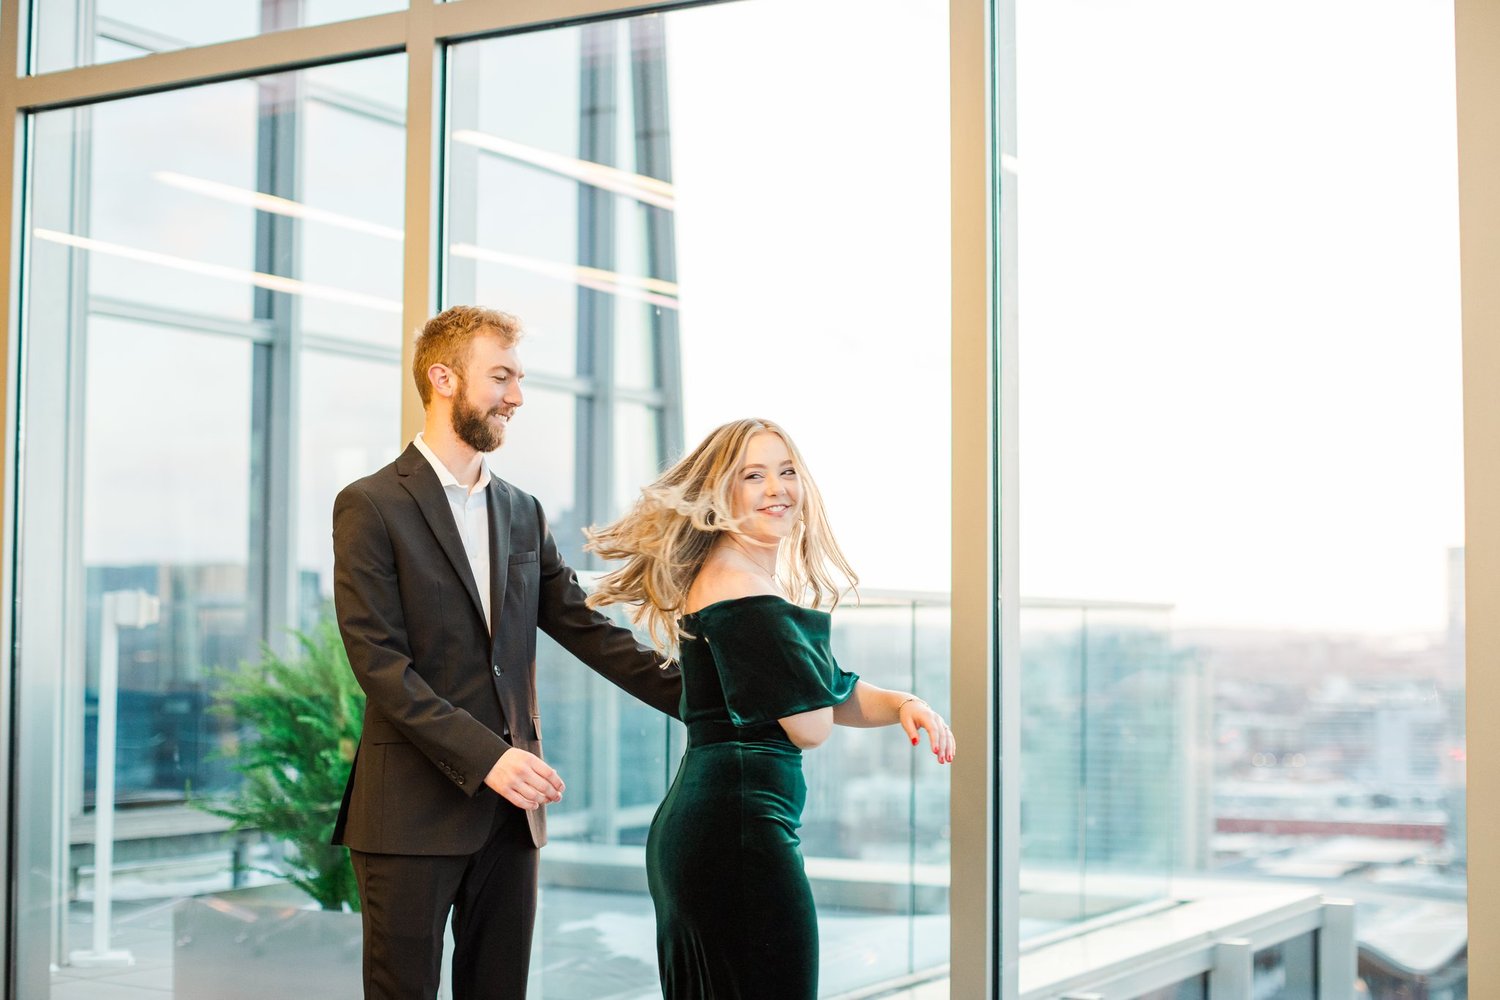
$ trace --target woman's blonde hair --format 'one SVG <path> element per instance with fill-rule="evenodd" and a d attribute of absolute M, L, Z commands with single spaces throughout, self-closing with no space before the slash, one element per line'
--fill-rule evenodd
<path fill-rule="evenodd" d="M 763 419 L 743 419 L 719 426 L 696 448 L 645 489 L 630 510 L 609 526 L 585 528 L 586 548 L 606 559 L 626 562 L 600 579 L 587 604 L 591 607 L 626 603 L 633 622 L 645 622 L 654 645 L 675 660 L 682 638 L 689 637 L 679 623 L 689 590 L 720 533 L 736 530 L 738 523 L 732 516 L 734 491 L 750 438 L 763 431 L 778 434 L 790 453 L 801 488 L 799 520 L 780 549 L 778 571 L 786 599 L 818 608 L 826 601 L 835 608 L 841 596 L 830 570 L 837 570 L 852 590 L 859 582 L 829 529 L 821 495 L 790 436 L 776 424 Z"/>

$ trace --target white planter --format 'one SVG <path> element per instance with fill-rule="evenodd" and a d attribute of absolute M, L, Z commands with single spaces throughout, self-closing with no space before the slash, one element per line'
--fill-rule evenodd
<path fill-rule="evenodd" d="M 181 900 L 174 909 L 173 996 L 179 1000 L 265 1000 L 272 997 L 305 997 L 323 1000 L 360 1000 L 362 993 L 361 970 L 362 927 L 360 914 L 307 908 L 307 897 L 291 886 L 277 885 L 238 890 Z"/>

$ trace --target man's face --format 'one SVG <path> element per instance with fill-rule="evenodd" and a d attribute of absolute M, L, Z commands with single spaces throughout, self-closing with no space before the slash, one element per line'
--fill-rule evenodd
<path fill-rule="evenodd" d="M 473 340 L 468 361 L 457 374 L 457 390 L 454 397 L 451 416 L 453 430 L 460 440 L 481 453 L 493 452 L 503 444 L 506 426 L 514 411 L 524 403 L 519 381 L 525 376 L 515 347 L 504 347 L 499 337 L 482 333 Z"/>

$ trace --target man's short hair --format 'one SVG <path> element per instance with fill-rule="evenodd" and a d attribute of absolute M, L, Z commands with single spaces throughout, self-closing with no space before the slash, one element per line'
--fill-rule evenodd
<path fill-rule="evenodd" d="M 505 348 L 514 347 L 523 333 L 518 317 L 501 311 L 477 306 L 461 305 L 450 307 L 428 320 L 416 334 L 413 375 L 424 409 L 430 404 L 432 386 L 427 374 L 433 364 L 442 364 L 457 372 L 461 380 L 475 336 L 488 334 L 499 337 Z"/>

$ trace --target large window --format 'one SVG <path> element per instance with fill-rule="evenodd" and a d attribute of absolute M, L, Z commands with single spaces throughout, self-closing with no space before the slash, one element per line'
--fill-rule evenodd
<path fill-rule="evenodd" d="M 194 808 L 242 781 L 223 755 L 249 736 L 213 707 L 227 677 L 330 615 L 329 507 L 338 488 L 388 462 L 401 448 L 403 313 L 410 316 L 406 61 L 401 55 L 327 64 L 35 114 L 27 199 L 21 548 L 20 852 L 33 876 L 20 879 L 22 996 L 87 997 L 132 987 L 190 995 L 358 994 L 358 917 L 295 913 L 299 896 L 281 881 L 287 846 Z M 723 420 L 758 414 L 786 425 L 808 456 L 862 587 L 835 615 L 834 648 L 847 668 L 948 709 L 948 472 L 946 408 L 912 405 L 942 395 L 948 374 L 947 238 L 946 22 L 939 9 L 870 25 L 848 0 L 763 0 L 448 43 L 433 70 L 440 114 L 418 117 L 436 144 L 432 231 L 438 238 L 431 306 L 474 301 L 518 313 L 525 325 L 526 402 L 492 468 L 542 500 L 563 553 L 587 575 L 603 568 L 582 550 L 582 528 L 616 516 L 663 467 Z M 684 747 L 682 728 L 632 702 L 544 639 L 537 673 L 551 759 L 570 785 L 566 802 L 552 811 L 532 977 L 535 997 L 654 995 L 654 916 L 644 883 L 644 836 Z M 843 732 L 807 760 L 809 798 L 801 838 L 821 917 L 824 995 L 940 976 L 948 957 L 948 773 L 888 729 Z M 383 5 L 258 4 L 189 11 L 40 3 L 35 67 L 55 70 L 378 12 Z M 135 592 L 159 602 L 144 621 L 127 614 Z M 828 76 L 826 54 L 851 40 L 857 40 Z M 762 71 L 770 51 L 786 62 L 773 80 Z M 893 53 L 909 65 L 898 79 L 883 70 Z M 113 757 L 98 741 L 114 722 Z"/>
<path fill-rule="evenodd" d="M 398 433 L 400 277 L 403 108 L 387 98 L 401 92 L 405 58 L 395 56 L 36 115 L 29 195 L 21 538 L 22 644 L 18 791 L 26 810 L 20 845 L 38 879 L 22 882 L 22 911 L 48 915 L 22 927 L 25 996 L 46 996 L 49 960 L 54 996 L 77 995 L 86 988 L 73 980 L 100 951 L 93 929 L 101 831 L 114 830 L 109 947 L 159 971 L 154 985 L 171 987 L 174 900 L 259 879 L 281 848 L 189 805 L 238 785 L 224 755 L 242 735 L 213 705 L 223 677 L 327 616 L 331 591 L 330 508 L 337 488 L 386 461 Z M 119 595 L 139 592 L 159 603 L 153 616 L 122 621 Z M 100 752 L 99 733 L 115 728 L 113 753 Z"/>
<path fill-rule="evenodd" d="M 28 0 L 0 24 L 20 27 L 5 108 L 20 114 L 12 205 L 9 344 L 11 597 L 0 710 L 7 971 L 17 997 L 358 995 L 358 918 L 311 912 L 285 877 L 288 846 L 195 807 L 240 785 L 224 754 L 249 736 L 213 708 L 227 678 L 329 620 L 332 495 L 394 457 L 421 421 L 402 361 L 413 327 L 442 305 L 472 300 L 519 314 L 527 400 L 492 468 L 541 499 L 564 552 L 587 576 L 604 568 L 581 550 L 581 529 L 618 514 L 656 472 L 723 420 L 758 414 L 788 426 L 813 466 L 862 590 L 834 616 L 835 653 L 872 682 L 914 689 L 960 722 L 961 761 L 942 772 L 887 731 L 843 731 L 805 759 L 809 796 L 801 837 L 821 919 L 824 994 L 847 999 L 953 974 L 953 995 L 1159 998 L 1468 995 L 1464 572 L 1486 543 L 1462 523 L 1451 14 L 1429 4 L 1128 2 L 760 0 L 661 5 L 585 0 L 550 7 L 476 0 Z M 569 784 L 545 856 L 531 1000 L 657 994 L 641 841 L 683 749 L 682 733 L 543 641 L 538 674 L 550 756 Z"/>
<path fill-rule="evenodd" d="M 947 537 L 947 453 L 947 410 L 909 405 L 942 394 L 947 367 L 946 261 L 946 128 L 919 110 L 945 101 L 944 21 L 936 11 L 882 27 L 864 26 L 865 49 L 838 62 L 840 81 L 831 85 L 814 55 L 847 32 L 857 6 L 758 1 L 458 44 L 449 51 L 445 303 L 480 300 L 521 314 L 528 397 L 492 467 L 541 499 L 564 552 L 581 568 L 603 569 L 581 551 L 581 527 L 616 516 L 668 462 L 724 420 L 757 414 L 783 423 L 797 438 L 826 495 L 834 525 L 862 577 L 865 601 L 835 613 L 835 649 L 847 667 L 882 685 L 915 689 L 947 708 L 947 557 L 944 545 L 892 544 L 910 532 Z M 624 697 L 544 640 L 539 655 L 538 691 L 548 719 L 549 756 L 570 786 L 564 804 L 551 811 L 539 937 L 542 996 L 651 994 L 656 982 L 652 909 L 641 878 L 644 836 L 682 750 L 681 729 Z M 826 996 L 939 969 L 947 959 L 947 778 L 890 731 L 844 731 L 805 760 L 810 794 L 801 840 L 820 910 Z M 901 51 L 913 69 L 897 81 L 880 74 L 874 52 Z M 787 66 L 770 82 L 756 67 L 769 49 L 786 50 Z M 921 517 L 897 524 L 884 504 L 920 502 Z M 897 184 L 909 200 L 899 211 L 870 211 Z M 895 132 L 911 141 L 894 153 L 881 138 Z"/>
<path fill-rule="evenodd" d="M 1299 884 L 1356 901 L 1360 975 L 1370 997 L 1466 996 L 1463 922 L 1466 890 L 1462 454 L 1451 8 L 1430 5 L 1274 4 L 1242 9 L 1154 0 L 1110 5 L 1017 2 L 1019 220 L 1021 588 L 1035 600 L 1020 615 L 1022 696 L 1021 935 L 1044 943 L 1060 926 L 1174 907 L 1197 892 L 1229 896 L 1255 886 Z M 1299 938 L 1255 957 L 1255 996 L 1309 996 L 1313 945 Z M 1393 137 L 1400 137 L 1399 183 L 1386 167 Z"/>

